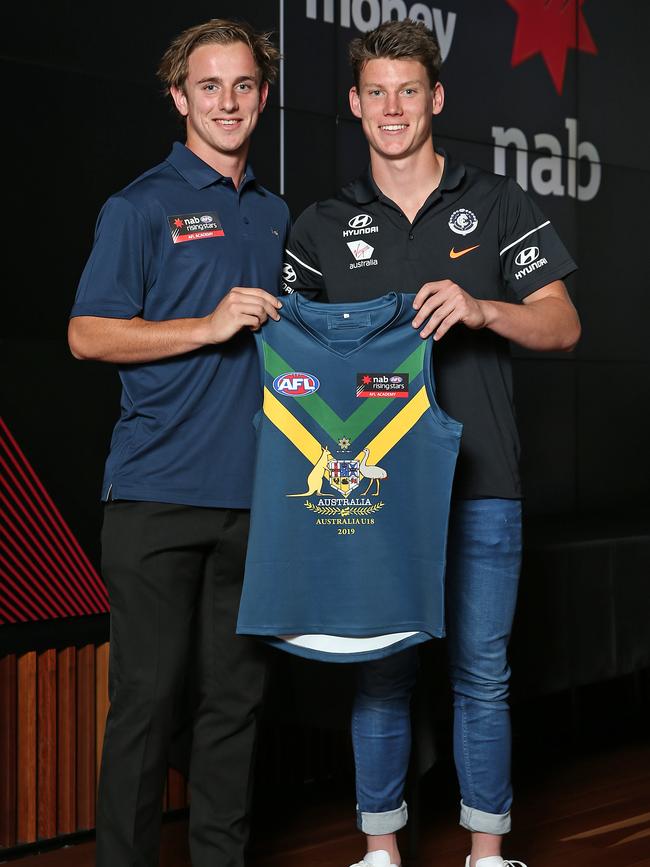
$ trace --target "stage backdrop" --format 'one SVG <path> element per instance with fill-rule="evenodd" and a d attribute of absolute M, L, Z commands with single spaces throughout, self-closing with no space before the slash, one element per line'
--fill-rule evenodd
<path fill-rule="evenodd" d="M 182 132 L 153 74 L 168 41 L 183 28 L 215 16 L 237 16 L 276 33 L 284 54 L 282 73 L 256 135 L 251 159 L 262 182 L 285 195 L 295 217 L 314 199 L 327 196 L 365 167 L 366 149 L 358 124 L 349 113 L 346 49 L 350 39 L 389 18 L 416 17 L 435 29 L 442 49 L 446 107 L 434 125 L 434 140 L 459 158 L 516 178 L 552 220 L 581 268 L 569 283 L 585 329 L 576 353 L 541 356 L 514 349 L 528 516 L 564 520 L 593 515 L 623 517 L 647 506 L 650 474 L 650 342 L 647 337 L 650 303 L 646 203 L 650 196 L 647 42 L 650 25 L 650 4 L 643 0 L 614 5 L 606 0 L 447 0 L 440 6 L 406 0 L 303 0 L 198 2 L 191 4 L 13 4 L 5 12 L 1 59 L 9 134 L 5 138 L 5 287 L 3 295 L 4 391 L 1 448 L 8 535 L 0 595 L 0 620 L 8 624 L 105 612 L 106 598 L 97 576 L 101 514 L 98 498 L 103 463 L 119 406 L 118 378 L 112 367 L 73 361 L 66 346 L 67 318 L 82 267 L 91 247 L 95 217 L 105 198 L 164 157 Z"/>

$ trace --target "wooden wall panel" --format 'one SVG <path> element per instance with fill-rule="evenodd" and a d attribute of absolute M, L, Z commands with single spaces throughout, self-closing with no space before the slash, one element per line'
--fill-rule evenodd
<path fill-rule="evenodd" d="M 0 857 L 2 849 L 54 838 L 93 828 L 96 814 L 96 791 L 108 705 L 109 644 L 98 645 L 89 645 L 79 648 L 51 649 L 0 658 Z M 189 793 L 185 778 L 175 770 L 168 769 L 162 810 L 180 810 L 189 804 Z"/>
<path fill-rule="evenodd" d="M 95 661 L 96 676 L 95 685 L 96 731 L 96 760 L 95 764 L 96 770 L 96 780 L 99 781 L 99 776 L 103 741 L 108 710 L 109 706 L 108 685 L 109 653 L 109 643 L 107 642 L 96 648 Z"/>
<path fill-rule="evenodd" d="M 95 706 L 96 699 L 95 676 L 95 649 L 93 645 L 86 645 L 78 650 L 77 657 L 77 829 L 82 830 L 94 828 L 95 814 L 96 787 L 95 780 L 96 755 Z"/>
<path fill-rule="evenodd" d="M 37 838 L 37 718 L 36 714 L 37 698 L 37 652 L 28 652 L 18 656 L 18 671 L 17 686 L 18 690 L 17 763 L 17 843 L 33 843 Z"/>
<path fill-rule="evenodd" d="M 37 729 L 38 763 L 37 781 L 38 785 L 37 818 L 38 838 L 48 839 L 57 835 L 57 786 L 56 769 L 57 747 L 56 737 L 57 725 L 57 692 L 56 651 L 51 649 L 38 654 L 37 670 L 38 684 Z"/>
<path fill-rule="evenodd" d="M 57 662 L 58 710 L 57 723 L 57 822 L 58 834 L 71 834 L 77 829 L 76 818 L 76 649 L 72 647 L 59 651 Z"/>
<path fill-rule="evenodd" d="M 0 659 L 0 766 L 1 770 L 0 775 L 0 846 L 7 847 L 15 845 L 17 829 L 17 753 L 16 749 L 17 737 L 17 663 L 15 655 L 8 655 Z"/>

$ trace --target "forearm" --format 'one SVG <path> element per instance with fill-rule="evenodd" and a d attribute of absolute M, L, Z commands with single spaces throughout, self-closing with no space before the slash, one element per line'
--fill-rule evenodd
<path fill-rule="evenodd" d="M 480 301 L 479 305 L 485 317 L 485 327 L 525 348 L 538 351 L 549 351 L 553 350 L 570 351 L 575 347 L 581 332 L 578 315 L 572 303 L 568 299 L 552 296 L 522 304 L 492 301 Z"/>
<path fill-rule="evenodd" d="M 72 354 L 78 359 L 103 361 L 121 364 L 150 362 L 183 354 L 199 348 L 209 342 L 206 325 L 207 318 L 191 318 L 162 321 L 148 321 L 138 317 L 127 320 L 88 316 L 79 316 L 69 320 L 68 339 Z"/>

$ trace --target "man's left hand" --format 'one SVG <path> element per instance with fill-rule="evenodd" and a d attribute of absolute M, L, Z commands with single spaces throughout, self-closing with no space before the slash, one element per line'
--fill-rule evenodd
<path fill-rule="evenodd" d="M 413 328 L 418 328 L 426 321 L 425 325 L 420 334 L 423 339 L 433 334 L 433 340 L 440 340 L 452 326 L 459 322 L 471 329 L 481 329 L 487 325 L 487 317 L 482 304 L 451 280 L 429 282 L 423 285 L 413 301 L 413 307 L 418 311 L 412 322 Z"/>

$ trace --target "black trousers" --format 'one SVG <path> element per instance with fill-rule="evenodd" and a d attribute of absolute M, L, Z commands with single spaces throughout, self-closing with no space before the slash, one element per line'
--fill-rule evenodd
<path fill-rule="evenodd" d="M 193 867 L 242 867 L 247 838 L 257 714 L 263 693 L 266 669 L 264 648 L 253 640 L 235 635 L 248 529 L 248 511 L 121 501 L 106 504 L 102 540 L 102 567 L 111 602 L 110 708 L 104 741 L 97 807 L 97 867 L 141 867 L 158 864 L 162 802 L 171 738 L 190 671 L 194 684 L 192 752 L 190 762 L 190 848 Z"/>

